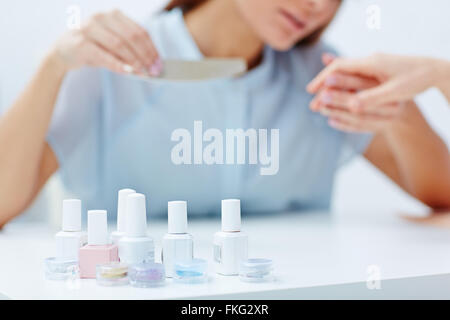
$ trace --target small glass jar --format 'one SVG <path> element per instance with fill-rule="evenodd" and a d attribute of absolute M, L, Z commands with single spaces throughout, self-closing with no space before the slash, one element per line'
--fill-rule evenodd
<path fill-rule="evenodd" d="M 250 282 L 267 282 L 273 280 L 273 264 L 272 260 L 268 259 L 249 259 L 241 262 L 239 270 L 239 276 L 241 281 Z"/>
<path fill-rule="evenodd" d="M 164 266 L 160 263 L 142 263 L 129 266 L 129 271 L 128 273 L 130 285 L 137 287 L 158 287 L 164 285 L 165 281 L 165 275 Z"/>
<path fill-rule="evenodd" d="M 174 278 L 176 282 L 183 283 L 202 283 L 207 281 L 208 277 L 207 268 L 208 270 L 208 264 L 206 260 L 202 259 L 192 259 L 192 260 L 180 262 L 175 263 L 174 268 Z"/>
<path fill-rule="evenodd" d="M 66 280 L 70 278 L 74 278 L 79 277 L 79 272 L 78 261 L 74 260 L 68 260 L 58 259 L 54 257 L 49 257 L 44 260 L 45 270 L 45 275 L 47 279 L 52 280 Z"/>
<path fill-rule="evenodd" d="M 119 262 L 114 262 L 107 264 L 101 264 L 96 266 L 96 277 L 98 285 L 107 286 L 119 286 L 128 284 L 128 269 L 127 265 Z"/>

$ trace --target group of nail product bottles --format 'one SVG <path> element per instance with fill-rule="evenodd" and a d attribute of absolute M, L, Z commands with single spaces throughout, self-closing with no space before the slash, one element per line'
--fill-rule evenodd
<path fill-rule="evenodd" d="M 137 287 L 154 287 L 164 284 L 165 277 L 172 278 L 177 282 L 188 283 L 200 283 L 207 279 L 208 264 L 206 260 L 193 258 L 193 237 L 187 231 L 187 201 L 172 201 L 168 203 L 168 232 L 164 237 L 162 243 L 162 264 L 154 263 L 154 242 L 147 234 L 146 207 L 145 196 L 131 189 L 122 189 L 118 194 L 117 230 L 108 239 L 107 222 L 107 212 L 103 210 L 88 210 L 88 230 L 86 246 L 86 234 L 81 231 L 81 200 L 64 200 L 63 205 L 63 216 L 62 231 L 55 235 L 57 251 L 56 257 L 46 259 L 46 273 L 48 278 L 62 279 L 73 272 L 75 266 L 80 268 L 80 278 L 96 278 L 99 285 L 121 285 L 129 283 Z M 269 259 L 248 259 L 248 237 L 241 229 L 241 215 L 240 200 L 234 199 L 222 200 L 222 230 L 214 235 L 214 261 L 216 272 L 222 275 L 238 275 L 242 281 L 253 282 L 260 282 L 272 279 L 273 264 Z"/>

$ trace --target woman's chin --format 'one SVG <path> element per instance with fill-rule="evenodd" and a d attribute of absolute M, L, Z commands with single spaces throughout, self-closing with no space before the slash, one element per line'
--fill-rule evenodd
<path fill-rule="evenodd" d="M 287 34 L 284 32 L 276 32 L 278 33 L 267 35 L 265 37 L 265 43 L 273 49 L 277 51 L 288 51 L 293 48 L 296 44 L 297 40 L 292 37 L 293 36 Z"/>
<path fill-rule="evenodd" d="M 275 41 L 267 42 L 267 43 L 271 48 L 277 51 L 288 51 L 291 49 L 292 49 L 295 44 L 296 43 L 292 43 L 292 41 L 281 41 L 277 40 L 279 41 Z"/>

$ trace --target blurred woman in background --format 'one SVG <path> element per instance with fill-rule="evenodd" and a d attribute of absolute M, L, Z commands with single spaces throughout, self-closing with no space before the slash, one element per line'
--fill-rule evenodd
<path fill-rule="evenodd" d="M 255 212 L 329 208 L 334 178 L 337 169 L 354 155 L 363 154 L 374 165 L 410 194 L 432 207 L 450 207 L 450 162 L 447 147 L 429 126 L 411 100 L 407 109 L 396 103 L 389 103 L 382 116 L 370 117 L 364 134 L 350 131 L 307 108 L 312 98 L 304 88 L 322 68 L 321 54 L 334 51 L 319 41 L 320 35 L 336 14 L 341 0 L 179 0 L 170 2 L 166 11 L 142 27 L 118 11 L 94 15 L 82 28 L 65 34 L 48 53 L 31 81 L 13 105 L 0 119 L 0 225 L 5 224 L 27 208 L 51 176 L 59 170 L 65 187 L 85 202 L 87 208 L 102 207 L 114 212 L 117 189 L 131 187 L 150 196 L 150 214 L 164 214 L 168 199 L 189 199 L 191 214 L 218 214 L 221 198 L 241 198 L 244 212 Z M 247 165 L 175 165 L 170 161 L 172 132 L 178 128 L 191 128 L 194 120 L 202 120 L 205 126 L 225 130 L 229 128 L 276 128 L 280 130 L 278 174 L 262 177 L 257 166 Z M 164 58 L 200 60 L 205 57 L 240 57 L 248 63 L 249 71 L 239 78 L 195 83 L 166 83 L 152 84 L 127 75 L 127 73 L 158 75 L 164 67 Z M 345 94 L 377 85 L 373 80 L 353 75 L 342 74 L 345 85 L 336 86 L 319 96 L 323 104 L 336 107 L 329 112 L 339 112 Z"/>

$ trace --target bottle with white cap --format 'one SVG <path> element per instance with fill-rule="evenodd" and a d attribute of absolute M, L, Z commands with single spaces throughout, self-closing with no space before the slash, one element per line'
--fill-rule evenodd
<path fill-rule="evenodd" d="M 154 262 L 154 242 L 152 238 L 148 237 L 147 232 L 146 207 L 146 199 L 143 194 L 136 193 L 128 195 L 127 200 L 126 229 L 126 234 L 119 241 L 119 255 L 120 261 L 129 264 L 134 264 L 150 262 Z"/>
<path fill-rule="evenodd" d="M 162 246 L 162 261 L 164 265 L 166 277 L 170 278 L 174 277 L 174 269 L 175 263 L 180 262 L 189 261 L 193 259 L 193 238 L 191 234 L 187 233 L 187 201 L 172 201 L 168 203 L 168 233 L 164 236 Z"/>
<path fill-rule="evenodd" d="M 239 266 L 241 261 L 248 258 L 248 238 L 246 234 L 241 231 L 241 219 L 240 200 L 236 199 L 228 199 L 226 200 L 222 200 L 222 231 L 218 232 L 214 236 L 214 261 L 216 272 L 223 275 L 237 275 L 239 272 Z"/>
<path fill-rule="evenodd" d="M 111 242 L 117 245 L 121 237 L 125 236 L 126 232 L 127 200 L 128 195 L 137 193 L 132 189 L 123 189 L 118 192 L 117 218 L 117 230 L 111 233 Z"/>
<path fill-rule="evenodd" d="M 79 248 L 86 244 L 87 237 L 85 232 L 82 232 L 81 223 L 81 201 L 77 199 L 63 200 L 62 219 L 62 230 L 55 235 L 56 249 L 56 260 L 78 261 Z"/>
<path fill-rule="evenodd" d="M 92 210 L 88 212 L 88 244 L 79 249 L 79 256 L 80 278 L 96 278 L 96 266 L 100 264 L 106 264 L 117 261 L 119 260 L 118 253 L 118 249 L 117 245 L 111 244 L 109 243 L 107 227 L 107 211 L 103 210 Z"/>

